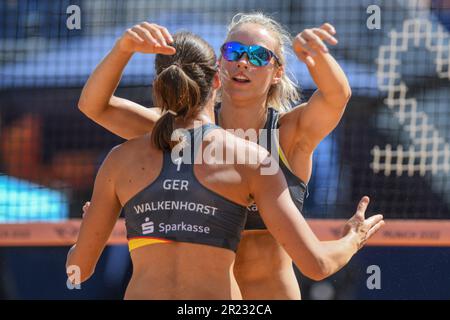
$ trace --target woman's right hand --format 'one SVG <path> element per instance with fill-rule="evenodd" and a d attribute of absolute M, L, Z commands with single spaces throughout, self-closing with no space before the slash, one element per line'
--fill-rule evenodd
<path fill-rule="evenodd" d="M 365 196 L 360 200 L 358 205 L 357 210 L 353 217 L 348 220 L 345 224 L 343 232 L 343 236 L 352 235 L 357 247 L 357 250 L 361 249 L 365 244 L 384 224 L 383 216 L 380 214 L 372 216 L 366 219 L 365 216 L 365 212 L 369 203 L 369 197 Z"/>
<path fill-rule="evenodd" d="M 142 22 L 126 30 L 124 34 L 119 39 L 117 43 L 119 49 L 128 53 L 134 53 L 161 54 L 172 55 L 176 52 L 175 48 L 169 45 L 173 40 L 172 36 L 166 28 L 153 23 L 146 22 Z"/>

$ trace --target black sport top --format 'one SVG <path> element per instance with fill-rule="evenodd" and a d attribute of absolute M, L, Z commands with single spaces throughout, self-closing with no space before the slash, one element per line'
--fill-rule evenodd
<path fill-rule="evenodd" d="M 277 135 L 277 130 L 279 127 L 279 112 L 273 108 L 269 107 L 268 112 L 267 120 L 264 127 L 265 131 L 261 132 L 258 141 L 258 143 L 270 152 L 273 144 L 275 144 L 274 148 L 278 153 L 279 165 L 281 170 L 284 174 L 289 190 L 292 199 L 299 211 L 302 212 L 305 195 L 307 192 L 307 185 L 291 171 L 279 143 Z M 258 211 L 256 204 L 254 204 L 247 207 L 247 220 L 245 226 L 245 230 L 256 230 L 267 229 Z M 216 124 L 217 124 L 219 117 L 220 104 L 217 104 L 215 110 L 215 114 Z M 261 135 L 265 133 L 267 136 L 263 138 Z"/>
<path fill-rule="evenodd" d="M 163 152 L 163 166 L 157 179 L 129 200 L 124 207 L 127 235 L 130 251 L 140 247 L 157 243 L 180 242 L 187 242 L 219 247 L 236 251 L 246 219 L 246 207 L 235 203 L 208 189 L 199 182 L 194 173 L 195 146 L 194 140 L 201 142 L 202 136 L 209 131 L 218 127 L 211 124 L 202 126 L 202 130 L 196 129 L 187 130 L 190 135 L 185 148 L 191 148 L 190 163 L 184 163 L 180 161 L 172 162 L 171 152 Z"/>

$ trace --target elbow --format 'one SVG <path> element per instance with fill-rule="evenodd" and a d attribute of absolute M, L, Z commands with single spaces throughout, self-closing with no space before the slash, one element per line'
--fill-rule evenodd
<path fill-rule="evenodd" d="M 340 83 L 341 84 L 336 87 L 339 88 L 340 95 L 342 98 L 342 100 L 344 100 L 348 102 L 351 97 L 352 93 L 352 91 L 348 80 L 345 76 Z"/>
<path fill-rule="evenodd" d="M 82 283 L 86 281 L 91 278 L 91 277 L 94 273 L 95 269 L 93 268 L 92 268 L 88 270 L 81 270 L 80 277 L 80 283 Z"/>
<path fill-rule="evenodd" d="M 90 101 L 82 95 L 79 100 L 77 105 L 78 105 L 79 112 L 80 111 L 88 117 L 93 120 L 97 119 L 99 118 L 101 113 L 106 109 L 104 108 L 106 107 L 97 105 L 91 101 Z"/>
<path fill-rule="evenodd" d="M 84 282 L 90 278 L 93 274 L 95 270 L 95 266 L 92 266 L 81 259 L 78 259 L 73 246 L 69 251 L 67 258 L 65 268 L 66 266 L 66 273 L 68 277 L 70 283 L 74 285 L 80 284 Z"/>
<path fill-rule="evenodd" d="M 327 104 L 328 105 L 334 108 L 338 108 L 344 110 L 352 95 L 351 88 L 347 85 L 344 86 L 342 86 L 339 90 L 325 94 L 324 95 L 325 100 Z"/>
<path fill-rule="evenodd" d="M 317 273 L 317 275 L 315 272 L 314 274 L 306 275 L 308 278 L 314 281 L 321 281 L 327 278 L 327 277 L 322 275 L 322 274 Z"/>
<path fill-rule="evenodd" d="M 69 261 L 66 265 L 66 273 L 70 283 L 74 285 L 80 284 L 86 281 L 94 274 L 95 268 L 83 265 L 81 263 L 77 263 L 76 261 Z"/>
<path fill-rule="evenodd" d="M 348 84 L 345 86 L 340 90 L 340 92 L 335 101 L 335 103 L 344 109 L 349 101 L 352 95 L 352 92 L 350 86 Z"/>
<path fill-rule="evenodd" d="M 350 99 L 352 95 L 352 93 L 351 89 L 349 85 L 348 85 L 344 88 L 343 93 L 343 97 L 345 102 L 345 106 L 347 104 Z"/>
<path fill-rule="evenodd" d="M 316 269 L 312 279 L 316 281 L 320 281 L 325 279 L 332 275 L 333 273 L 332 269 L 331 264 L 328 260 L 328 259 L 321 258 L 317 260 L 316 265 Z"/>
<path fill-rule="evenodd" d="M 302 271 L 306 277 L 307 277 L 315 281 L 321 281 L 327 278 L 333 274 L 333 270 L 332 265 L 328 259 L 320 257 L 317 257 L 311 267 L 306 270 Z"/>
<path fill-rule="evenodd" d="M 89 113 L 89 108 L 88 108 L 86 99 L 82 96 L 81 96 L 78 102 L 78 109 L 83 113 L 86 115 L 90 114 Z"/>

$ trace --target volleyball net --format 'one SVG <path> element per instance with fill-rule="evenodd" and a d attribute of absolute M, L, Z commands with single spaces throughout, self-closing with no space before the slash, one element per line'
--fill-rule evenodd
<path fill-rule="evenodd" d="M 450 213 L 450 4 L 446 1 L 377 1 L 355 0 L 340 2 L 321 0 L 247 1 L 129 0 L 88 0 L 84 1 L 23 0 L 0 2 L 0 245 L 66 245 L 75 241 L 84 202 L 90 199 L 95 175 L 99 165 L 109 150 L 122 141 L 81 114 L 76 106 L 82 87 L 95 66 L 107 53 L 124 30 L 141 21 L 151 21 L 167 27 L 169 31 L 189 30 L 205 38 L 217 51 L 226 37 L 226 26 L 237 12 L 261 11 L 270 15 L 287 27 L 292 35 L 328 21 L 336 27 L 339 44 L 329 49 L 348 76 L 352 90 L 352 96 L 343 119 L 333 133 L 321 143 L 314 154 L 313 171 L 304 213 L 317 233 L 327 239 L 338 234 L 338 229 L 354 212 L 359 199 L 365 194 L 371 198 L 369 213 L 383 213 L 388 222 L 387 226 L 370 244 L 379 245 L 450 245 L 449 225 Z M 154 56 L 138 54 L 128 64 L 116 94 L 146 106 L 152 106 L 151 83 L 154 76 Z M 294 55 L 289 55 L 286 65 L 301 88 L 304 101 L 316 89 L 307 69 Z M 111 244 L 126 243 L 121 220 L 111 238 Z"/>

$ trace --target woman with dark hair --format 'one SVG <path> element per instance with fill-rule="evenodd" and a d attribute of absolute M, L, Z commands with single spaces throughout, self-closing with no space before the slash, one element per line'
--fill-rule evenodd
<path fill-rule="evenodd" d="M 318 280 L 333 274 L 345 265 L 350 259 L 383 224 L 382 215 L 377 215 L 365 220 L 364 213 L 368 203 L 367 196 L 361 201 L 356 214 L 347 222 L 345 236 L 335 241 L 319 241 L 291 199 L 285 177 L 279 168 L 271 174 L 262 174 L 263 170 L 273 165 L 274 161 L 266 149 L 256 144 L 239 138 L 215 125 L 214 105 L 220 82 L 214 50 L 204 40 L 190 33 L 178 33 L 172 38 L 161 26 L 151 26 L 159 29 L 160 43 L 149 46 L 149 53 L 158 53 L 155 60 L 156 78 L 153 84 L 153 98 L 161 113 L 151 132 L 141 137 L 128 141 L 112 150 L 106 158 L 97 175 L 90 207 L 83 220 L 77 242 L 69 251 L 66 267 L 77 266 L 81 273 L 81 281 L 88 279 L 93 273 L 97 262 L 122 208 L 124 209 L 133 273 L 125 295 L 125 299 L 238 299 L 242 297 L 233 274 L 233 265 L 249 205 L 256 203 L 267 228 L 306 276 Z M 129 30 L 127 40 L 139 45 L 145 41 L 148 45 L 152 39 Z M 124 46 L 124 42 L 120 41 L 117 46 Z"/>

